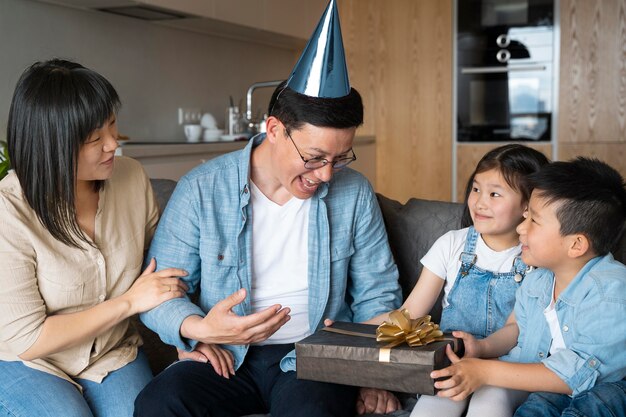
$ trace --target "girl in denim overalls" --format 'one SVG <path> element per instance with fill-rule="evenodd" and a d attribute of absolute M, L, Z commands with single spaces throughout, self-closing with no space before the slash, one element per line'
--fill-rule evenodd
<path fill-rule="evenodd" d="M 463 224 L 468 227 L 448 232 L 438 239 L 421 261 L 424 267 L 416 285 L 403 305 L 411 314 L 412 319 L 429 313 L 444 288 L 443 309 L 440 325 L 443 331 L 463 330 L 481 339 L 502 327 L 513 309 L 516 291 L 525 276 L 527 267 L 520 258 L 521 249 L 516 228 L 522 221 L 530 193 L 525 181 L 527 175 L 537 170 L 549 161 L 542 153 L 521 145 L 505 145 L 488 152 L 479 162 L 467 184 Z M 512 414 L 513 409 L 526 397 L 501 390 L 496 392 L 489 387 L 482 393 L 475 393 L 468 410 L 468 415 L 482 416 Z M 461 416 L 467 407 L 467 401 L 456 402 L 446 398 L 430 396 L 420 396 L 411 416 Z M 509 397 L 510 411 L 493 409 L 494 395 Z M 381 322 L 385 316 L 380 316 L 369 322 Z"/>

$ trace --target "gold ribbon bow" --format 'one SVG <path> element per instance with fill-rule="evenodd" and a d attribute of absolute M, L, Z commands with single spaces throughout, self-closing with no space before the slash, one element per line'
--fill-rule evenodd
<path fill-rule="evenodd" d="M 443 340 L 443 332 L 439 329 L 439 325 L 431 322 L 431 316 L 427 315 L 423 317 L 412 320 L 409 313 L 406 309 L 392 311 L 389 315 L 389 320 L 382 323 L 376 330 L 376 339 L 380 342 L 389 342 L 385 347 L 389 349 L 405 342 L 412 347 L 425 345 L 437 341 Z"/>

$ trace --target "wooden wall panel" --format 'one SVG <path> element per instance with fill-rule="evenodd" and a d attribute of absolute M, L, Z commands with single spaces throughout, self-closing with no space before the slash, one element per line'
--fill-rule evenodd
<path fill-rule="evenodd" d="M 458 144 L 457 149 L 457 184 L 456 201 L 463 202 L 465 195 L 465 187 L 468 180 L 481 158 L 489 151 L 505 143 L 481 143 L 479 144 Z M 546 144 L 524 143 L 524 145 L 534 148 L 544 153 L 548 158 L 552 158 L 552 149 L 550 144 Z"/>
<path fill-rule="evenodd" d="M 377 173 L 376 190 L 392 198 L 404 201 L 411 197 L 449 200 L 451 187 L 452 105 L 452 0 L 386 0 L 340 0 L 339 5 L 351 83 L 363 94 L 366 111 L 366 120 L 363 133 L 376 135 L 377 144 Z"/>
<path fill-rule="evenodd" d="M 622 177 L 626 178 L 626 145 L 621 143 L 605 143 L 600 145 L 596 144 L 565 144 L 560 146 L 559 151 L 559 160 L 568 160 L 580 156 L 587 156 L 597 158 L 607 163 L 619 171 Z"/>
<path fill-rule="evenodd" d="M 618 142 L 626 144 L 626 0 L 561 0 L 561 40 L 559 104 L 559 143 L 595 143 Z"/>

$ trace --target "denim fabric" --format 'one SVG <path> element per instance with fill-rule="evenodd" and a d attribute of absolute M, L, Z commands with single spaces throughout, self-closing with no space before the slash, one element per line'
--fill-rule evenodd
<path fill-rule="evenodd" d="M 515 301 L 515 294 L 520 285 L 515 279 L 515 275 L 519 275 L 519 280 L 523 279 L 527 268 L 520 258 L 516 257 L 510 272 L 502 273 L 487 271 L 476 266 L 476 243 L 480 235 L 472 225 L 468 231 L 467 238 L 461 258 L 462 264 L 453 286 L 448 295 L 448 305 L 443 309 L 440 327 L 444 331 L 462 330 L 470 333 L 478 338 L 483 338 L 502 327 L 513 309 Z"/>
<path fill-rule="evenodd" d="M 237 371 L 235 375 L 227 379 L 216 374 L 211 365 L 192 361 L 177 362 L 158 375 L 153 382 L 137 397 L 135 411 L 136 417 L 206 417 L 231 417 L 262 413 L 270 413 L 272 417 L 353 417 L 355 413 L 356 396 L 359 388 L 354 387 L 296 379 L 295 371 L 282 372 L 278 363 L 285 354 L 293 349 L 293 344 L 289 345 L 276 345 L 254 346 L 250 348 L 243 365 Z"/>
<path fill-rule="evenodd" d="M 626 380 L 616 382 L 600 384 L 572 398 L 569 395 L 541 392 L 531 394 L 528 399 L 515 413 L 514 417 L 532 417 L 536 416 L 555 417 L 626 417 Z"/>
<path fill-rule="evenodd" d="M 249 164 L 252 148 L 263 141 L 266 135 L 262 134 L 252 139 L 245 149 L 213 159 L 191 171 L 180 180 L 161 218 L 147 258 L 155 257 L 159 269 L 178 266 L 190 272 L 184 279 L 189 286 L 190 294 L 200 289 L 198 306 L 186 298 L 171 300 L 142 315 L 141 320 L 167 343 L 189 351 L 197 342 L 180 338 L 180 327 L 184 319 L 191 315 L 203 316 L 216 303 L 242 287 L 249 292 L 251 287 L 252 231 L 250 216 Z M 311 333 L 320 328 L 324 318 L 345 321 L 362 321 L 398 307 L 401 301 L 398 273 L 389 246 L 380 210 L 373 191 L 366 179 L 354 170 L 346 168 L 335 173 L 331 181 L 321 185 L 311 199 L 308 246 L 309 320 Z M 248 346 L 226 346 L 234 355 L 236 369 L 243 363 Z M 250 298 L 234 308 L 235 314 L 244 315 L 251 313 Z M 283 366 L 283 370 L 294 370 L 293 352 Z"/>
<path fill-rule="evenodd" d="M 80 379 L 75 380 L 83 389 L 82 395 L 77 387 L 66 380 L 48 373 L 30 368 L 18 361 L 14 362 L 0 361 L 0 416 L 23 417 L 35 416 L 40 417 L 132 417 L 135 397 L 153 379 L 145 353 L 140 350 L 136 359 L 125 366 L 108 374 L 101 383 Z"/>
<path fill-rule="evenodd" d="M 554 275 L 550 270 L 539 269 L 528 274 L 516 295 L 515 315 L 519 330 L 518 343 L 502 360 L 526 363 L 541 362 L 561 378 L 572 390 L 575 396 L 599 383 L 619 381 L 626 377 L 626 281 L 626 266 L 614 260 L 612 254 L 591 260 L 582 268 L 554 303 L 566 348 L 558 351 L 548 357 L 551 340 L 551 334 L 543 313 L 551 300 Z"/>

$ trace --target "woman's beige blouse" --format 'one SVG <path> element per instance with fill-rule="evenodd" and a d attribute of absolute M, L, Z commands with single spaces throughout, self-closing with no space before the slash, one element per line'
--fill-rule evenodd
<path fill-rule="evenodd" d="M 18 355 L 29 349 L 37 339 L 47 316 L 81 311 L 126 292 L 140 274 L 144 252 L 151 239 L 158 220 L 158 210 L 149 181 L 138 162 L 124 157 L 116 157 L 112 176 L 101 190 L 95 222 L 95 248 L 84 244 L 82 249 L 69 247 L 53 238 L 43 227 L 24 197 L 17 177 L 12 170 L 0 183 L 0 361 L 19 361 Z M 141 340 L 136 330 L 129 325 L 129 320 L 125 320 L 99 336 L 64 351 L 34 361 L 24 362 L 27 366 L 53 374 L 68 380 L 79 378 L 100 382 L 110 372 L 120 368 L 135 359 Z"/>

